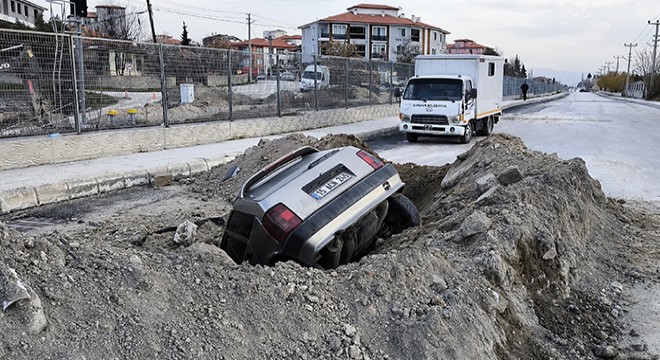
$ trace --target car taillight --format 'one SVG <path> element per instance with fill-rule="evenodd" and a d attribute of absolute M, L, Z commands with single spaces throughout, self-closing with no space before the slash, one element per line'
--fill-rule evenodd
<path fill-rule="evenodd" d="M 264 228 L 279 244 L 283 244 L 286 239 L 292 231 L 296 229 L 302 222 L 300 218 L 284 205 L 280 203 L 275 206 L 266 212 L 263 221 Z"/>
<path fill-rule="evenodd" d="M 363 150 L 361 150 L 356 154 L 373 168 L 376 169 L 382 168 L 384 164 L 377 158 L 369 153 Z"/>

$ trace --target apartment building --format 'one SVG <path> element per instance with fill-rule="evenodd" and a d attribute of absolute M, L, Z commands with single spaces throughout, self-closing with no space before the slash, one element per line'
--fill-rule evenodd
<path fill-rule="evenodd" d="M 18 21 L 28 26 L 33 27 L 35 26 L 35 21 L 40 13 L 43 17 L 43 12 L 47 10 L 47 8 L 37 5 L 29 1 L 23 0 L 0 0 L 0 20 L 7 21 L 13 23 Z"/>
<path fill-rule="evenodd" d="M 324 54 L 329 43 L 350 44 L 355 50 L 356 55 L 368 59 L 379 59 L 389 61 L 397 61 L 399 55 L 404 53 L 429 54 L 437 54 L 444 53 L 446 48 L 446 35 L 451 33 L 439 27 L 423 23 L 420 17 L 412 16 L 408 19 L 398 8 L 386 5 L 368 4 L 360 4 L 347 8 L 348 12 L 323 18 L 314 22 L 300 26 L 302 33 L 302 53 L 304 62 L 311 62 L 314 54 Z"/>

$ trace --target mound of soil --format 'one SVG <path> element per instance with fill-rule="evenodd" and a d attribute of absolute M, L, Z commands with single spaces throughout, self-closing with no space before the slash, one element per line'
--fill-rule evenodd
<path fill-rule="evenodd" d="M 197 229 L 201 241 L 164 242 L 162 237 L 174 235 L 177 223 L 159 233 L 161 237 L 143 236 L 149 225 L 126 217 L 74 232 L 37 235 L 18 233 L 0 224 L 0 298 L 8 304 L 0 316 L 0 358 L 24 359 L 45 358 L 294 359 L 651 359 L 642 346 L 624 347 L 631 327 L 618 316 L 627 309 L 626 286 L 658 276 L 656 272 L 635 265 L 653 263 L 641 253 L 630 251 L 630 247 L 657 254 L 659 223 L 603 196 L 599 183 L 590 177 L 582 159 L 565 160 L 527 149 L 519 138 L 493 134 L 446 167 L 424 167 L 411 164 L 396 165 L 406 184 L 406 194 L 415 202 L 423 216 L 422 225 L 393 236 L 360 261 L 328 271 L 305 268 L 289 261 L 268 267 L 235 264 L 214 244 L 221 228 Z M 245 180 L 264 165 L 301 146 L 308 145 L 322 149 L 350 145 L 368 149 L 357 137 L 335 136 L 318 139 L 297 135 L 271 141 L 263 140 L 230 163 L 210 171 L 189 185 L 179 185 L 207 203 L 232 201 Z M 152 217 L 154 222 L 176 221 L 167 213 Z M 195 210 L 179 200 L 180 212 L 195 215 Z M 223 181 L 238 167 L 241 171 Z"/>

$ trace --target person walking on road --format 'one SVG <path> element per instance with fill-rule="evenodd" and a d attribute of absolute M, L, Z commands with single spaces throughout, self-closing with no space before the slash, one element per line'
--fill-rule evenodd
<path fill-rule="evenodd" d="M 528 88 L 529 90 L 529 86 L 525 81 L 520 87 L 522 94 L 523 100 L 526 100 L 527 96 Z"/>

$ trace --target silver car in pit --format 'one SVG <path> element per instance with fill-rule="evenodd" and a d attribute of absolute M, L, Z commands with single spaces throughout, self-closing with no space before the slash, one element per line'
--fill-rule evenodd
<path fill-rule="evenodd" d="M 271 265 L 278 261 L 294 260 L 304 265 L 328 269 L 359 259 L 373 249 L 378 238 L 387 238 L 393 234 L 420 223 L 419 212 L 413 203 L 401 193 L 404 186 L 396 169 L 390 164 L 385 164 L 368 152 L 351 146 L 320 151 L 312 147 L 303 147 L 284 156 L 253 175 L 241 188 L 228 219 L 221 246 L 233 260 L 239 263 L 247 261 L 253 264 Z"/>

